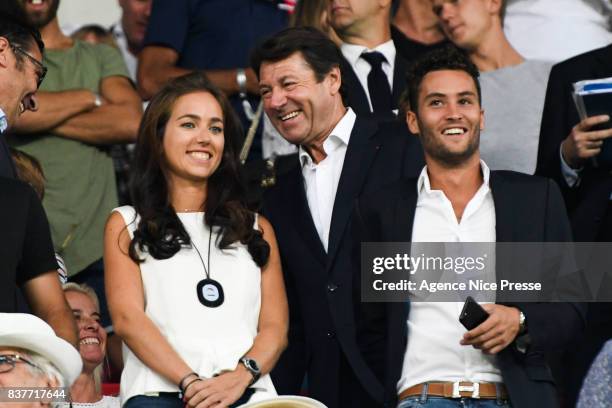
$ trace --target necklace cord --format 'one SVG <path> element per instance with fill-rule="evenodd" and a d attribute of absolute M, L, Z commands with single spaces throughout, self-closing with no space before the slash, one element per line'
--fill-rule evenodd
<path fill-rule="evenodd" d="M 195 244 L 192 239 L 191 245 L 196 251 L 201 261 L 201 263 L 205 271 L 206 277 L 208 279 L 210 279 L 210 259 L 211 251 L 212 231 L 213 227 L 212 224 L 209 228 L 208 252 L 208 257 L 207 261 L 208 267 L 206 267 L 200 252 Z"/>

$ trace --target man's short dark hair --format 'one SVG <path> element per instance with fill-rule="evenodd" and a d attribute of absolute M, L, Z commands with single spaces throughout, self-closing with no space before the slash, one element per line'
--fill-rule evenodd
<path fill-rule="evenodd" d="M 501 24 L 502 22 L 502 26 L 504 26 L 504 22 L 507 8 L 507 0 L 501 0 L 500 13 L 499 13 Z"/>
<path fill-rule="evenodd" d="M 44 51 L 44 45 L 39 30 L 33 27 L 26 22 L 25 18 L 20 10 L 13 6 L 9 6 L 12 2 L 4 0 L 1 2 L 4 3 L 0 8 L 0 37 L 6 38 L 10 44 L 14 45 L 26 50 L 31 49 L 33 43 L 37 46 L 42 55 Z M 18 53 L 16 53 L 17 60 L 21 61 L 23 57 Z"/>
<path fill-rule="evenodd" d="M 306 62 L 312 69 L 318 82 L 320 82 L 330 73 L 333 68 L 338 67 L 342 71 L 341 65 L 342 55 L 336 44 L 323 33 L 315 28 L 309 27 L 296 27 L 285 29 L 268 38 L 258 45 L 251 55 L 250 63 L 258 78 L 261 65 L 266 62 L 278 62 L 288 58 L 299 51 Z M 343 81 L 340 91 L 343 97 L 345 96 L 344 84 Z"/>
<path fill-rule="evenodd" d="M 420 87 L 424 77 L 429 73 L 434 71 L 449 70 L 464 71 L 473 78 L 476 87 L 478 99 L 480 104 L 482 102 L 478 68 L 473 63 L 465 52 L 450 43 L 449 45 L 439 48 L 425 54 L 410 65 L 407 70 L 406 75 L 407 86 L 406 90 L 402 96 L 400 104 L 404 111 L 411 110 L 416 113 L 418 108 L 418 96 Z"/>

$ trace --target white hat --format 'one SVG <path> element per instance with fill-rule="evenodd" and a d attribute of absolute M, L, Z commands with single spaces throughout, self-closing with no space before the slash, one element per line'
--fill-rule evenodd
<path fill-rule="evenodd" d="M 248 403 L 239 407 L 240 408 L 314 408 L 328 408 L 324 404 L 316 400 L 309 398 L 300 396 L 286 395 L 251 403 Z"/>
<path fill-rule="evenodd" d="M 82 369 L 82 360 L 80 354 L 71 344 L 56 335 L 51 327 L 41 319 L 31 314 L 13 313 L 0 313 L 0 347 L 5 346 L 21 348 L 27 350 L 37 353 L 48 359 L 61 373 L 65 378 L 69 387 L 80 374 Z"/>

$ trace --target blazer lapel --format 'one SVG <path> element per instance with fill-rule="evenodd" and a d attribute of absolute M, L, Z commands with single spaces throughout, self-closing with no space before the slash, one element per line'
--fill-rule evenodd
<path fill-rule="evenodd" d="M 378 127 L 374 121 L 362 120 L 358 117 L 353 128 L 347 149 L 333 207 L 328 248 L 328 267 L 332 264 L 352 211 L 354 201 L 358 196 L 371 164 L 380 146 L 377 139 L 372 137 L 376 132 Z"/>
<path fill-rule="evenodd" d="M 495 211 L 496 233 L 496 243 L 502 243 L 513 242 L 517 241 L 514 231 L 514 226 L 522 225 L 521 220 L 516 219 L 516 212 L 513 211 L 512 204 L 516 198 L 513 196 L 512 191 L 509 191 L 503 177 L 494 171 L 490 172 L 490 186 L 493 198 Z M 503 251 L 506 256 L 502 258 L 502 254 L 496 255 L 496 279 L 498 282 L 502 279 L 510 278 L 503 271 L 511 271 L 514 263 L 515 257 L 508 254 L 508 249 Z M 498 291 L 498 299 L 500 294 Z"/>
<path fill-rule="evenodd" d="M 297 232 L 297 236 L 301 237 L 320 263 L 326 265 L 326 256 L 325 251 L 321 242 L 311 215 L 304 187 L 303 176 L 302 178 L 301 167 L 299 165 L 286 176 L 292 180 L 290 187 L 288 190 L 287 205 L 291 212 L 293 212 L 292 217 L 288 220 L 288 224 L 295 223 L 295 228 Z"/>
<path fill-rule="evenodd" d="M 416 183 L 411 182 L 407 183 L 407 187 L 402 196 L 398 201 L 395 207 L 391 226 L 393 232 L 390 240 L 394 242 L 412 242 L 412 234 L 418 196 L 416 188 Z"/>
<path fill-rule="evenodd" d="M 394 69 L 393 85 L 392 96 L 392 101 L 399 101 L 403 92 L 404 92 L 406 85 L 405 73 L 406 73 L 408 63 L 407 63 L 405 59 L 398 54 L 396 54 Z M 392 107 L 397 109 L 397 105 Z"/>
<path fill-rule="evenodd" d="M 512 227 L 519 220 L 515 220 L 515 214 L 512 208 L 512 204 L 515 199 L 507 188 L 504 188 L 505 183 L 502 176 L 491 170 L 490 177 L 490 186 L 494 202 L 496 223 L 496 242 L 513 242 L 515 239 Z"/>
<path fill-rule="evenodd" d="M 348 102 L 352 109 L 359 115 L 371 114 L 370 107 L 367 95 L 360 82 L 356 74 L 348 61 L 343 57 L 341 61 L 342 77 L 346 90 L 348 93 Z"/>

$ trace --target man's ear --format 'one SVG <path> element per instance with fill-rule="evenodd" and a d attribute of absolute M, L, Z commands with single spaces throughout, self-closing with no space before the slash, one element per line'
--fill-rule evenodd
<path fill-rule="evenodd" d="M 340 90 L 341 85 L 342 81 L 340 68 L 338 66 L 334 67 L 333 67 L 326 77 L 326 80 L 329 81 L 331 93 L 333 95 L 337 94 Z"/>
<path fill-rule="evenodd" d="M 408 128 L 412 134 L 420 134 L 420 130 L 416 113 L 411 110 L 409 110 L 406 114 L 406 121 Z"/>
<path fill-rule="evenodd" d="M 59 381 L 55 376 L 51 376 L 47 375 L 46 378 L 45 383 L 45 387 L 50 388 L 55 388 L 59 387 L 60 382 Z"/>
<path fill-rule="evenodd" d="M 481 109 L 480 114 L 480 129 L 482 132 L 485 128 L 485 119 L 484 110 Z"/>
<path fill-rule="evenodd" d="M 8 40 L 4 37 L 0 36 L 0 67 L 4 67 L 8 66 L 8 54 L 10 51 L 10 44 Z"/>
<path fill-rule="evenodd" d="M 501 20 L 501 15 L 500 15 L 503 2 L 502 0 L 488 0 L 488 9 L 489 13 L 500 18 Z"/>

